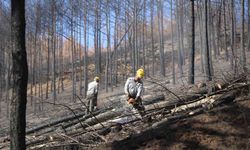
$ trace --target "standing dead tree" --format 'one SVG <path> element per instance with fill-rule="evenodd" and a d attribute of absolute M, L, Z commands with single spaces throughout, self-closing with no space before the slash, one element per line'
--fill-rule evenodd
<path fill-rule="evenodd" d="M 12 71 L 13 75 L 13 82 L 15 86 L 13 86 L 13 90 L 11 102 L 11 108 L 10 129 L 10 138 L 11 140 L 10 149 L 15 150 L 26 150 L 25 138 L 26 116 L 27 91 L 28 71 L 25 44 L 25 0 L 11 0 L 11 25 L 12 53 L 13 67 Z"/>

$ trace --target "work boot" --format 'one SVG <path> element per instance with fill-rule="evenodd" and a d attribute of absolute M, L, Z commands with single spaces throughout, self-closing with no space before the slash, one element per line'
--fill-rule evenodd
<path fill-rule="evenodd" d="M 151 123 L 152 121 L 152 120 L 151 116 L 144 116 L 146 117 L 142 117 L 142 122 L 147 123 Z"/>
<path fill-rule="evenodd" d="M 113 133 L 117 133 L 121 131 L 122 129 L 122 125 L 119 123 L 117 123 L 117 124 L 111 127 L 111 132 Z"/>
<path fill-rule="evenodd" d="M 110 133 L 111 131 L 111 129 L 109 128 L 104 128 L 100 130 L 97 132 L 99 135 L 104 135 L 104 136 Z"/>

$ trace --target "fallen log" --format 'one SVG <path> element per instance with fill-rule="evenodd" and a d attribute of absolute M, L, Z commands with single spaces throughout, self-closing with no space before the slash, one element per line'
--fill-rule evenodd
<path fill-rule="evenodd" d="M 106 108 L 108 109 L 104 109 L 94 112 L 91 113 L 93 114 L 87 114 L 89 115 L 84 116 L 81 118 L 79 118 L 79 120 L 75 120 L 67 122 L 65 122 L 62 124 L 61 125 L 63 129 L 65 129 L 78 123 L 79 123 L 79 121 L 83 122 L 84 121 L 89 118 L 93 117 L 93 115 L 95 116 L 110 110 L 112 110 L 112 108 Z"/>
<path fill-rule="evenodd" d="M 171 109 L 178 106 L 185 104 L 188 104 L 189 102 L 199 98 L 201 97 L 198 95 L 188 95 L 186 96 L 179 97 L 182 99 L 180 100 L 175 98 L 170 100 L 161 101 L 157 103 L 154 103 L 150 105 L 145 106 L 146 111 L 152 111 L 156 109 L 163 109 L 161 108 L 167 109 Z"/>
<path fill-rule="evenodd" d="M 145 96 L 143 100 L 142 101 L 143 105 L 149 105 L 157 102 L 162 101 L 165 99 L 165 96 L 162 94 L 158 95 L 152 96 Z"/>
<path fill-rule="evenodd" d="M 168 117 L 164 119 L 159 122 L 155 123 L 156 124 L 152 126 L 158 126 L 158 124 L 161 124 L 167 121 L 167 122 L 171 122 L 171 121 L 184 118 L 189 116 L 196 115 L 202 112 L 206 109 L 210 109 L 215 106 L 216 107 L 217 107 L 221 104 L 224 104 L 232 102 L 237 96 L 241 94 L 242 91 L 247 90 L 249 85 L 245 84 L 234 84 L 235 87 L 230 90 L 231 91 L 227 91 L 223 90 L 224 94 L 221 94 L 221 92 L 216 92 L 215 94 L 211 94 L 212 96 L 207 97 L 203 99 L 199 99 L 198 101 L 193 101 L 190 103 L 184 105 L 180 105 L 180 106 L 175 105 L 175 108 L 174 108 L 169 111 L 168 110 L 166 111 L 165 109 L 165 115 L 166 113 Z M 163 103 L 160 107 L 161 107 L 167 104 L 171 104 L 168 106 L 174 106 L 170 103 L 166 102 L 160 102 Z M 164 114 L 163 113 L 162 111 L 157 112 L 159 113 L 154 113 L 154 115 L 160 113 Z M 177 112 L 182 112 L 180 111 L 184 111 L 186 112 L 180 114 Z M 152 105 L 147 108 L 149 110 Z M 245 92 L 242 94 L 247 93 L 249 92 Z M 155 104 L 152 106 L 156 106 Z M 149 114 L 148 114 L 149 116 L 151 115 Z"/>
<path fill-rule="evenodd" d="M 64 122 L 74 119 L 78 117 L 81 117 L 85 115 L 85 114 L 86 113 L 82 112 L 80 113 L 79 113 L 75 115 L 71 115 L 61 118 L 50 121 L 47 122 L 49 123 L 43 124 L 42 124 L 38 126 L 31 128 L 30 128 L 26 130 L 26 134 L 34 133 L 35 132 L 42 129 L 53 126 L 54 125 Z"/>
<path fill-rule="evenodd" d="M 82 121 L 87 119 L 91 117 L 92 117 L 92 115 L 94 115 L 96 115 L 104 112 L 105 110 L 101 109 L 103 110 L 99 110 L 95 112 L 93 112 L 91 116 L 91 114 L 85 115 L 85 112 L 81 112 L 75 115 L 71 115 L 64 117 L 49 121 L 47 122 L 49 123 L 42 124 L 38 126 L 28 129 L 27 128 L 26 134 L 30 134 L 46 128 L 50 128 L 56 125 L 61 123 L 66 122 L 73 120 L 76 120 L 73 122 L 80 122 L 76 119 L 80 119 L 78 118 L 82 117 L 81 119 Z M 49 129 L 52 131 L 53 131 L 53 129 Z"/>
<path fill-rule="evenodd" d="M 205 105 L 209 105 L 213 104 L 216 100 L 214 100 L 222 94 L 217 94 L 219 95 L 215 95 L 208 97 L 207 97 L 196 102 L 191 103 L 179 106 L 170 110 L 170 113 L 175 113 L 183 111 L 185 111 L 192 108 L 192 109 Z"/>
<path fill-rule="evenodd" d="M 202 95 L 202 96 L 198 94 L 183 96 L 179 97 L 181 98 L 181 102 L 179 99 L 174 99 L 166 101 L 162 101 L 158 103 L 156 103 L 146 106 L 145 107 L 147 111 L 152 111 L 162 109 L 168 110 L 186 104 L 186 105 L 192 103 L 199 101 L 207 97 L 211 96 L 225 93 L 231 90 L 232 91 L 236 89 L 240 89 L 246 92 L 242 92 L 245 93 L 249 93 L 245 91 L 249 89 L 248 88 L 249 85 L 245 83 L 235 83 L 229 86 L 223 88 L 225 89 L 218 90 L 206 95 Z M 238 94 L 242 93 L 240 91 L 239 90 Z"/>
<path fill-rule="evenodd" d="M 176 114 L 176 112 L 172 113 L 173 114 L 170 113 L 167 118 L 164 119 L 159 122 L 153 124 L 150 128 L 151 129 L 160 128 L 158 127 L 164 126 L 169 123 L 172 123 L 181 119 L 185 118 L 202 113 L 206 108 L 202 107 L 196 108 L 199 107 L 197 106 L 204 106 L 201 104 L 204 104 L 205 100 L 200 100 L 204 102 L 188 105 L 198 109 L 192 110 L 194 109 L 188 109 L 188 111 L 184 111 L 184 113 L 179 113 L 180 111 Z M 83 142 L 89 139 L 93 139 L 94 138 L 92 133 L 90 132 L 93 131 L 102 134 L 103 130 L 102 132 L 103 126 L 96 124 L 96 122 L 89 124 L 89 128 L 88 126 L 85 131 L 80 133 L 81 130 L 79 129 L 68 134 L 68 135 L 72 135 L 74 137 L 80 136 Z M 236 97 L 237 95 L 240 91 L 240 89 L 238 89 L 225 93 L 221 97 L 219 93 L 216 97 L 212 97 L 216 99 L 214 100 L 209 102 L 208 104 L 210 104 L 212 101 L 213 107 L 219 106 L 218 105 L 227 103 L 233 101 Z M 107 130 L 104 130 L 110 132 L 110 124 L 106 123 L 103 123 L 105 126 Z M 110 113 L 107 113 L 106 116 L 108 116 L 105 120 L 110 117 L 111 118 L 113 118 L 108 115 Z M 71 133 L 77 133 L 77 132 L 81 134 L 74 135 Z M 127 122 L 123 124 L 126 124 L 131 122 Z M 140 119 L 134 120 L 131 121 L 136 121 Z M 95 124 L 95 126 L 94 126 L 90 124 Z M 90 118 L 88 119 L 92 119 L 94 118 Z M 59 138 L 55 138 L 53 139 L 57 139 Z M 104 114 L 99 114 L 102 115 Z"/>
<path fill-rule="evenodd" d="M 181 111 L 179 110 L 174 109 L 173 108 L 177 107 L 184 104 L 188 104 L 186 105 L 185 105 L 178 109 L 184 109 L 184 110 L 188 108 L 192 105 L 196 104 L 195 101 L 199 101 L 199 99 L 197 100 L 192 100 L 200 97 L 197 96 L 199 95 L 190 95 L 183 97 L 182 96 L 182 101 L 177 100 L 175 99 L 172 101 L 162 101 L 157 103 L 151 104 L 149 99 L 151 99 L 153 101 L 157 101 L 163 99 L 164 97 L 163 95 L 159 95 L 157 96 L 145 98 L 150 103 L 145 103 L 150 105 L 145 105 L 146 111 L 151 111 L 159 109 L 164 108 L 165 110 L 172 109 L 172 111 Z M 98 119 L 94 118 L 91 118 L 85 122 L 84 126 L 82 127 L 86 128 L 86 127 L 95 125 L 99 123 L 104 122 L 113 118 L 120 115 L 119 114 L 119 113 L 115 115 L 114 114 L 113 112 L 109 113 L 110 112 L 106 112 L 105 114 L 99 116 Z M 77 121 L 72 121 L 74 122 L 64 125 L 66 126 L 62 125 L 63 129 L 67 128 L 77 123 L 78 123 L 78 124 L 73 127 L 72 129 L 68 129 L 67 132 L 68 132 L 71 130 L 79 129 L 82 126 Z M 203 104 L 201 102 L 197 102 L 197 107 L 201 105 Z M 102 128 L 101 127 L 100 123 L 98 127 L 96 129 Z M 81 121 L 85 120 L 86 119 L 81 119 Z M 193 102 L 195 104 L 192 104 Z M 191 102 L 189 102 L 190 100 Z M 192 103 L 190 104 L 188 103 Z"/>
<path fill-rule="evenodd" d="M 178 106 L 183 104 L 188 101 L 192 100 L 192 98 L 196 98 L 198 97 L 197 95 L 191 96 L 189 95 L 185 97 L 183 97 L 183 101 L 180 101 L 175 99 L 172 101 L 160 101 L 161 100 L 164 98 L 164 95 L 160 95 L 148 98 L 147 98 L 149 102 L 145 106 L 146 111 L 150 111 L 159 109 L 164 108 L 168 108 L 168 109 L 176 107 L 178 104 Z M 107 127 L 109 124 L 109 122 L 112 122 L 112 119 L 123 114 L 122 109 L 118 109 L 120 110 L 115 112 L 106 112 L 95 117 L 99 118 L 98 119 L 97 121 L 94 117 L 90 118 L 83 123 L 84 124 L 83 128 L 91 129 L 92 128 L 95 130 L 97 130 L 103 128 L 101 124 L 97 124 L 100 123 L 104 123 Z M 127 120 L 131 121 L 136 120 L 141 120 L 137 118 L 139 117 L 131 118 L 132 114 L 131 116 L 124 116 L 119 119 L 123 120 Z M 75 131 L 74 130 L 81 128 L 81 125 L 78 123 L 79 124 L 75 125 L 69 129 L 67 129 L 67 132 L 70 132 L 71 130 Z M 155 101 L 159 101 L 161 102 L 156 103 L 152 104 L 151 105 L 150 100 Z M 129 119 L 125 119 L 128 117 L 129 117 Z M 68 127 L 67 125 L 66 129 Z M 93 125 L 95 127 L 92 127 Z M 138 117 L 138 114 L 137 115 Z M 90 128 L 87 128 L 88 127 Z"/>
<path fill-rule="evenodd" d="M 94 112 L 83 117 L 84 113 L 79 113 L 81 114 L 67 116 L 63 118 L 58 119 L 48 123 L 32 128 L 31 128 L 27 130 L 27 134 L 38 132 L 34 135 L 37 136 L 38 136 L 49 133 L 54 131 L 60 127 L 60 129 L 66 132 L 70 132 L 68 131 L 73 130 L 83 127 L 82 128 L 84 128 L 100 123 L 109 119 L 111 119 L 121 114 L 119 113 L 122 113 L 116 110 L 113 112 L 106 112 L 111 109 L 103 109 L 96 112 Z M 164 100 L 164 95 L 157 95 L 152 97 L 150 96 L 145 98 L 145 104 L 147 105 L 153 102 Z M 79 121 L 84 122 L 83 125 L 83 126 L 79 123 Z M 92 116 L 99 115 L 97 114 L 101 114 L 95 118 L 95 117 Z M 152 102 L 149 101 L 153 100 L 152 101 Z"/>
<path fill-rule="evenodd" d="M 91 126 L 96 124 L 100 122 L 107 121 L 105 120 L 111 119 L 120 115 L 121 115 L 122 111 L 122 107 L 125 105 L 126 101 L 125 97 L 124 99 L 120 100 L 120 105 L 121 107 L 108 112 L 105 112 L 99 115 L 94 118 L 95 117 L 90 118 L 84 122 L 84 128 L 88 127 L 86 126 Z M 143 102 L 145 106 L 155 102 L 163 101 L 165 97 L 164 96 L 162 93 L 161 95 L 149 96 L 146 97 L 143 101 Z M 66 129 L 69 128 L 74 125 L 73 129 L 77 129 L 81 127 L 81 125 L 76 121 L 65 124 L 64 124 L 61 126 L 65 129 L 70 130 L 72 129 Z M 79 119 L 82 121 L 84 120 Z M 78 123 L 77 124 L 77 125 L 74 124 Z M 97 118 L 98 120 L 95 119 Z"/>
<path fill-rule="evenodd" d="M 154 135 L 155 133 L 159 133 L 162 134 L 162 129 L 165 129 L 167 125 L 178 121 L 178 120 L 197 115 L 203 112 L 204 110 L 205 109 L 201 107 L 199 108 L 194 110 L 179 114 L 175 114 L 174 116 L 169 116 L 166 118 L 160 121 L 153 124 L 153 125 L 142 132 L 132 136 L 134 137 L 128 137 L 128 138 L 123 140 L 123 143 L 126 143 L 126 145 L 132 145 L 130 148 L 133 148 L 133 145 L 135 143 L 141 143 L 145 142 L 145 139 L 148 140 L 155 136 Z M 231 91 L 233 92 L 228 92 L 224 94 L 215 101 L 219 102 L 215 104 L 223 104 L 228 102 L 232 102 L 236 97 L 234 96 L 240 91 Z M 113 144 L 113 148 L 118 149 L 118 148 L 121 149 L 126 147 L 127 149 L 128 147 L 129 146 L 124 146 L 124 145 L 118 142 L 114 142 Z M 148 136 L 149 135 L 151 136 Z"/>
<path fill-rule="evenodd" d="M 223 94 L 222 95 L 220 94 L 213 100 L 209 101 L 211 105 L 210 105 L 209 109 L 211 109 L 213 107 L 217 107 L 222 104 L 226 104 L 231 102 L 237 97 L 241 90 L 242 89 L 235 89 L 237 90 L 230 91 Z M 199 108 L 195 110 L 189 111 L 188 113 L 180 114 L 168 117 L 164 119 L 159 122 L 153 124 L 152 127 L 153 128 L 157 128 L 167 124 L 168 123 L 175 120 L 185 118 L 191 116 L 196 115 L 200 113 L 206 109 L 207 109 L 206 105 L 204 109 L 204 106 Z M 203 105 L 198 105 L 194 104 L 193 106 L 196 107 L 201 106 Z M 172 111 L 170 112 L 174 113 L 176 109 L 177 110 L 179 109 L 177 108 L 176 108 Z"/>
<path fill-rule="evenodd" d="M 78 123 L 75 125 L 74 126 L 65 128 L 65 129 L 67 132 L 71 130 L 75 130 L 79 128 L 86 128 L 86 127 L 94 125 L 110 119 L 115 117 L 121 115 L 121 110 L 118 111 L 114 109 L 108 112 L 105 112 L 94 117 L 88 119 L 83 122 L 82 125 L 79 123 Z"/>

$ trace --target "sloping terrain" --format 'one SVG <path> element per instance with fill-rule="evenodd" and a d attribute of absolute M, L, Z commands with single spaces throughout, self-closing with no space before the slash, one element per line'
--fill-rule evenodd
<path fill-rule="evenodd" d="M 146 88 L 147 92 L 144 101 L 147 112 L 152 118 L 152 122 L 144 122 L 137 118 L 124 123 L 121 130 L 115 126 L 111 126 L 109 121 L 115 118 L 123 118 L 123 107 L 124 95 L 120 95 L 108 96 L 99 111 L 88 116 L 80 115 L 82 111 L 79 107 L 74 109 L 74 114 L 71 113 L 65 117 L 74 118 L 51 124 L 56 120 L 51 119 L 40 123 L 42 125 L 47 122 L 50 124 L 44 128 L 38 129 L 27 134 L 27 143 L 29 149 L 116 149 L 248 149 L 249 145 L 249 102 L 248 91 L 249 87 L 248 76 L 244 75 L 232 80 L 227 79 L 224 83 L 218 80 L 215 84 L 208 82 L 206 87 L 198 88 L 194 86 L 173 88 L 166 88 L 167 82 L 157 82 L 157 84 L 147 84 Z M 1 141 L 3 148 L 8 148 L 8 138 L 4 137 Z M 162 91 L 158 93 L 164 93 L 164 99 L 160 96 L 151 96 L 156 95 L 156 91 Z M 62 119 L 65 115 L 57 118 Z"/>
<path fill-rule="evenodd" d="M 214 66 L 215 77 L 213 82 L 207 82 L 203 88 L 196 85 L 187 85 L 186 71 L 183 78 L 179 78 L 176 85 L 171 85 L 171 75 L 164 77 L 145 78 L 145 93 L 144 102 L 148 115 L 152 117 L 152 122 L 143 122 L 138 117 L 122 124 L 122 130 L 118 129 L 110 124 L 110 120 L 126 117 L 123 113 L 124 102 L 125 98 L 123 94 L 123 85 L 115 88 L 113 92 L 107 93 L 101 90 L 98 103 L 99 110 L 90 115 L 84 115 L 84 100 L 80 98 L 75 102 L 70 102 L 71 91 L 71 87 L 67 86 L 64 93 L 57 96 L 60 98 L 60 105 L 45 104 L 46 111 L 42 114 L 31 114 L 27 116 L 27 139 L 28 149 L 133 149 L 230 149 L 249 149 L 249 128 L 250 124 L 249 119 L 249 109 L 250 105 L 248 92 L 249 84 L 249 76 L 247 73 L 242 76 L 235 76 L 230 69 L 228 62 L 221 60 L 215 60 L 213 64 L 221 64 Z M 0 139 L 0 149 L 8 149 L 9 137 L 5 136 Z M 199 72 L 199 64 L 196 67 L 196 83 L 201 82 L 205 79 L 203 74 Z M 1 134 L 6 135 L 8 120 L 4 120 L 1 124 Z M 185 65 L 183 70 L 188 70 Z M 28 107 L 29 112 L 32 109 Z M 222 86 L 220 89 L 217 85 Z"/>
<path fill-rule="evenodd" d="M 102 145 L 95 149 L 125 149 L 135 149 L 156 150 L 160 150 L 167 149 L 171 150 L 182 149 L 226 149 L 224 150 L 233 149 L 244 149 L 246 150 L 250 148 L 250 105 L 250 100 L 248 96 L 245 100 L 243 96 L 242 98 L 236 100 L 236 102 L 211 110 L 197 116 L 191 118 L 181 119 L 177 121 L 160 128 L 136 134 L 124 139 L 115 141 L 108 144 Z"/>

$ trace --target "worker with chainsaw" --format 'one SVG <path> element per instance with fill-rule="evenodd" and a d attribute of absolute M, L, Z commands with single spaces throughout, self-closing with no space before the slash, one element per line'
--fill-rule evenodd
<path fill-rule="evenodd" d="M 87 107 L 85 113 L 88 114 L 90 113 L 88 112 L 92 112 L 96 109 L 97 105 L 97 97 L 98 93 L 99 85 L 100 78 L 96 76 L 94 79 L 94 81 L 93 81 L 88 84 L 87 96 L 86 100 L 87 98 Z"/>
<path fill-rule="evenodd" d="M 128 78 L 125 84 L 124 90 L 127 96 L 127 102 L 130 104 L 137 110 L 141 117 L 143 117 L 145 114 L 145 108 L 142 104 L 143 85 L 142 79 L 144 76 L 144 70 L 142 69 L 138 69 L 135 77 L 132 77 Z"/>

